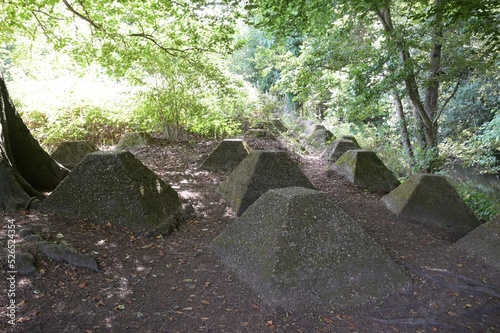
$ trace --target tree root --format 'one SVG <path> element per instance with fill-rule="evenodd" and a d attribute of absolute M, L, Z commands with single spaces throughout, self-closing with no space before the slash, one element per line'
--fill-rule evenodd
<path fill-rule="evenodd" d="M 468 277 L 463 275 L 451 272 L 445 271 L 426 271 L 413 267 L 409 267 L 410 271 L 415 274 L 426 278 L 439 284 L 452 289 L 456 289 L 465 290 L 471 293 L 479 294 L 482 293 L 486 294 L 490 296 L 500 298 L 500 286 L 485 283 L 481 281 L 474 279 Z M 456 279 L 456 283 L 448 281 L 448 277 Z"/>
<path fill-rule="evenodd" d="M 455 331 L 459 331 L 461 328 L 457 326 L 453 325 L 440 321 L 430 318 L 407 318 L 385 319 L 375 317 L 371 317 L 372 320 L 379 323 L 390 325 L 394 325 L 399 326 L 403 325 L 412 326 L 422 326 L 426 327 L 431 326 L 437 326 L 452 329 Z"/>

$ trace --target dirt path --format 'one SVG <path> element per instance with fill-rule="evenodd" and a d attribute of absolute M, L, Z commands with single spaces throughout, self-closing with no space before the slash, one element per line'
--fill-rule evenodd
<path fill-rule="evenodd" d="M 382 302 L 336 312 L 306 313 L 266 307 L 259 297 L 215 258 L 206 245 L 236 217 L 214 190 L 228 174 L 199 171 L 198 166 L 216 146 L 216 142 L 169 144 L 159 142 L 155 145 L 134 152 L 140 160 L 176 189 L 183 198 L 191 203 L 194 209 L 192 218 L 166 237 L 145 238 L 112 225 L 96 226 L 85 222 L 44 216 L 38 213 L 3 215 L 4 220 L 15 219 L 19 230 L 29 225 L 47 240 L 65 241 L 81 250 L 95 253 L 102 270 L 102 274 L 52 261 L 36 251 L 32 245 L 19 237 L 17 246 L 32 252 L 37 257 L 38 276 L 18 277 L 15 300 L 18 305 L 15 332 L 188 332 L 392 332 L 500 332 L 500 272 L 449 247 L 456 240 L 450 234 L 395 217 L 379 201 L 381 194 L 367 193 L 354 187 L 335 173 L 327 172 L 323 161 L 317 158 L 293 155 L 313 184 L 341 206 L 350 215 L 399 263 L 407 268 L 414 281 L 412 289 L 408 293 L 394 295 Z M 0 300 L 0 329 L 4 332 L 12 331 L 5 313 L 8 287 L 3 273 Z M 283 149 L 277 142 L 252 140 L 248 143 L 255 149 Z M 1 243 L 6 245 L 6 230 L 1 229 Z"/>

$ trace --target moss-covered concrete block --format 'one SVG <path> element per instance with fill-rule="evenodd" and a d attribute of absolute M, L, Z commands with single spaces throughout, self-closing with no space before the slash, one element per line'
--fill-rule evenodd
<path fill-rule="evenodd" d="M 224 182 L 221 183 L 217 191 L 228 202 L 237 215 L 241 215 L 245 210 L 263 194 L 271 189 L 294 186 L 299 186 L 309 188 L 314 188 L 312 184 L 300 169 L 298 165 L 292 161 L 286 152 L 282 151 L 271 151 L 255 150 L 250 153 L 233 171 Z"/>
<path fill-rule="evenodd" d="M 89 141 L 83 140 L 78 140 L 74 141 L 69 141 L 61 143 L 50 156 L 67 168 L 71 170 L 84 158 L 87 154 L 95 152 L 99 150 L 95 144 Z"/>
<path fill-rule="evenodd" d="M 308 128 L 304 144 L 305 143 L 311 152 L 315 152 L 320 149 L 324 149 L 325 146 L 331 141 L 335 139 L 334 135 L 327 129 L 322 125 L 314 125 Z"/>
<path fill-rule="evenodd" d="M 113 151 L 109 152 L 97 152 L 87 155 L 75 168 L 44 201 L 40 211 L 67 217 L 81 218 L 100 224 L 110 222 L 114 224 L 153 233 L 165 233 L 177 227 L 182 208 L 181 201 L 176 191 L 140 162 L 132 153 L 124 151 Z"/>
<path fill-rule="evenodd" d="M 116 146 L 116 149 L 121 150 L 135 149 L 147 146 L 152 142 L 152 137 L 149 133 L 145 132 L 134 132 L 130 133 L 125 133 L 120 139 Z"/>
<path fill-rule="evenodd" d="M 245 141 L 240 139 L 227 139 L 222 141 L 203 163 L 200 168 L 206 170 L 216 170 L 231 171 L 235 169 L 241 162 L 251 151 L 251 149 Z"/>
<path fill-rule="evenodd" d="M 243 215 L 223 230 L 221 234 L 212 241 L 210 246 L 222 260 L 226 264 L 243 280 L 247 282 L 267 303 L 293 309 L 306 310 L 333 310 L 346 306 L 356 305 L 380 299 L 392 293 L 404 290 L 410 286 L 410 278 L 383 250 L 378 244 L 365 234 L 360 226 L 323 194 L 315 190 L 298 187 L 292 187 L 271 190 L 267 192 L 248 208 Z"/>
<path fill-rule="evenodd" d="M 500 215 L 498 215 L 488 222 L 478 227 L 454 244 L 453 247 L 464 251 L 473 257 L 478 258 L 490 265 L 500 270 Z"/>
<path fill-rule="evenodd" d="M 383 163 L 374 152 L 363 150 L 349 150 L 342 155 L 331 168 L 349 180 L 353 185 L 370 191 L 387 193 L 393 190 L 399 186 L 400 182 L 394 175 Z"/>
<path fill-rule="evenodd" d="M 399 216 L 410 218 L 425 224 L 448 229 L 454 232 L 458 236 L 463 236 L 479 226 L 479 222 L 475 215 L 465 203 L 455 189 L 444 176 L 428 174 L 415 174 L 394 190 L 382 198 L 382 200 L 388 208 Z"/>
<path fill-rule="evenodd" d="M 333 142 L 330 146 L 326 148 L 320 156 L 325 159 L 330 163 L 334 163 L 346 152 L 350 150 L 354 150 L 361 149 L 357 142 L 355 142 L 349 139 L 338 139 Z"/>

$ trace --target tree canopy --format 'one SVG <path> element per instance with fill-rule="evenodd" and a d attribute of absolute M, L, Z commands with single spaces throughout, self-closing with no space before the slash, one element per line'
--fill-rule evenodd
<path fill-rule="evenodd" d="M 498 63 L 500 6 L 498 0 L 441 0 L 408 2 L 399 0 L 307 1 L 250 0 L 243 3 L 231 0 L 127 1 L 48 0 L 26 1 L 13 0 L 0 2 L 2 53 L 12 54 L 20 35 L 43 39 L 59 51 L 69 54 L 84 67 L 97 62 L 113 77 L 126 79 L 142 88 L 134 120 L 140 126 L 177 134 L 182 127 L 204 134 L 226 135 L 234 133 L 245 117 L 252 119 L 249 109 L 273 109 L 262 105 L 273 95 L 291 102 L 301 115 L 311 115 L 327 123 L 375 124 L 381 132 L 387 129 L 399 133 L 407 162 L 417 170 L 439 169 L 439 154 L 448 152 L 441 146 L 458 133 L 450 124 L 457 120 L 473 133 L 467 139 L 488 143 L 489 151 L 497 152 L 493 122 L 498 118 Z M 467 98 L 474 98 L 475 107 L 460 111 Z M 265 98 L 258 102 L 253 98 L 256 87 Z"/>

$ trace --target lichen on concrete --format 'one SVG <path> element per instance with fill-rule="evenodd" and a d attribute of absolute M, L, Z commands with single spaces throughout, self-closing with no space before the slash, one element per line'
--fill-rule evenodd
<path fill-rule="evenodd" d="M 152 136 L 146 132 L 132 132 L 123 134 L 116 146 L 116 150 L 122 150 L 135 149 L 139 148 L 144 147 L 150 144 L 152 140 Z"/>
<path fill-rule="evenodd" d="M 95 152 L 99 150 L 95 144 L 89 141 L 83 140 L 77 140 L 75 141 L 69 141 L 61 143 L 52 153 L 51 156 L 53 158 L 64 166 L 69 169 L 73 169 L 87 154 Z"/>
<path fill-rule="evenodd" d="M 383 163 L 374 152 L 365 150 L 349 150 L 342 155 L 331 168 L 348 179 L 352 184 L 360 188 L 375 192 L 387 193 L 399 186 L 400 182 L 388 168 Z"/>
<path fill-rule="evenodd" d="M 392 293 L 406 289 L 410 284 L 409 276 L 384 252 L 382 248 L 363 232 L 362 228 L 323 194 L 314 190 L 297 187 L 270 190 L 249 207 L 242 216 L 230 225 L 210 244 L 222 261 L 228 265 L 268 303 L 294 309 L 309 310 L 327 309 L 334 310 L 342 307 L 361 304 L 384 297 Z"/>
<path fill-rule="evenodd" d="M 351 140 L 347 139 L 341 139 L 333 141 L 330 146 L 326 148 L 320 156 L 328 161 L 329 164 L 336 162 L 343 154 L 349 150 L 353 150 L 360 149 L 359 145 Z"/>
<path fill-rule="evenodd" d="M 124 151 L 112 151 L 110 152 L 97 152 L 87 155 L 77 166 L 44 201 L 41 207 L 42 212 L 68 217 L 83 218 L 95 223 L 102 224 L 109 222 L 114 224 L 154 233 L 166 233 L 175 228 L 179 222 L 179 217 L 181 213 L 181 202 L 177 192 L 173 189 L 139 161 L 132 153 Z"/>
<path fill-rule="evenodd" d="M 388 208 L 399 216 L 410 218 L 422 223 L 450 230 L 458 236 L 462 237 L 479 226 L 479 221 L 454 188 L 444 176 L 428 174 L 415 174 L 394 190 L 382 198 L 382 200 Z"/>
<path fill-rule="evenodd" d="M 253 202 L 270 189 L 294 186 L 300 186 L 310 188 L 315 188 L 300 169 L 299 166 L 290 159 L 286 152 L 282 151 L 269 151 L 257 150 L 251 152 L 233 171 L 224 182 L 221 183 L 217 191 L 231 206 L 237 215 L 241 215 Z"/>
<path fill-rule="evenodd" d="M 227 139 L 222 141 L 203 163 L 200 168 L 206 170 L 215 170 L 230 171 L 234 170 L 239 163 L 251 152 L 251 148 L 249 146 L 244 140 L 238 139 Z"/>

